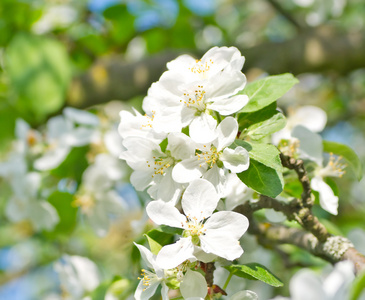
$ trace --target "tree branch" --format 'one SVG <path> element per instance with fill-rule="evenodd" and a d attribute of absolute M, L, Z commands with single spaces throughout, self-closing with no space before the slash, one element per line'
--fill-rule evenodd
<path fill-rule="evenodd" d="M 332 27 L 321 27 L 313 29 L 307 29 L 291 39 L 280 43 L 270 42 L 261 44 L 248 49 L 236 45 L 246 58 L 244 71 L 254 68 L 259 68 L 271 74 L 290 72 L 294 74 L 309 72 L 318 72 L 333 71 L 342 74 L 365 66 L 365 56 L 363 52 L 365 45 L 365 36 L 362 31 L 347 33 L 340 32 Z M 183 53 L 189 53 L 199 58 L 203 53 L 183 50 L 184 51 L 169 51 L 157 54 L 135 63 L 128 63 L 116 56 L 105 58 L 95 62 L 88 72 L 74 78 L 68 93 L 67 105 L 78 107 L 85 107 L 110 101 L 115 99 L 126 100 L 139 95 L 145 95 L 152 82 L 157 81 L 166 68 L 166 63 Z"/>
<path fill-rule="evenodd" d="M 300 199 L 293 199 L 288 202 L 282 202 L 278 200 L 261 194 L 259 200 L 255 202 L 248 201 L 233 210 L 244 215 L 248 218 L 250 223 L 249 232 L 257 236 L 258 240 L 262 245 L 272 247 L 273 244 L 291 244 L 301 248 L 314 255 L 333 263 L 343 260 L 349 260 L 353 262 L 357 273 L 365 269 L 365 256 L 358 252 L 349 240 L 340 236 L 331 236 L 323 224 L 319 222 L 318 218 L 314 216 L 311 210 L 312 204 L 310 182 L 302 160 L 298 160 L 282 154 L 280 156 L 284 167 L 295 170 L 303 188 L 303 192 Z M 276 225 L 257 223 L 254 217 L 254 212 L 264 208 L 267 208 L 284 213 L 289 220 L 298 222 L 306 231 L 281 225 Z"/>
<path fill-rule="evenodd" d="M 255 235 L 257 235 L 260 243 L 264 245 L 289 244 L 294 245 L 307 251 L 313 255 L 321 258 L 333 264 L 343 260 L 349 260 L 353 262 L 355 267 L 355 272 L 358 273 L 365 269 L 365 256 L 357 251 L 349 240 L 343 237 L 337 236 L 330 236 L 325 242 L 321 242 L 312 234 L 296 228 L 291 228 L 281 225 L 275 225 L 259 224 L 254 228 Z"/>

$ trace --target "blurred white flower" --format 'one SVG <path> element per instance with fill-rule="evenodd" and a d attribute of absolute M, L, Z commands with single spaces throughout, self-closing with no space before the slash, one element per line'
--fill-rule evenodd
<path fill-rule="evenodd" d="M 75 196 L 74 206 L 81 207 L 81 211 L 86 220 L 94 230 L 97 235 L 102 236 L 106 235 L 114 218 L 122 215 L 126 209 L 124 200 L 115 188 L 117 183 L 124 177 L 124 170 L 123 163 L 118 159 L 106 153 L 103 153 L 96 156 L 95 163 L 90 165 L 84 172 L 82 178 L 82 183 L 81 187 Z"/>
<path fill-rule="evenodd" d="M 99 271 L 95 263 L 85 257 L 64 255 L 59 261 L 54 264 L 54 270 L 58 273 L 61 285 L 62 290 L 65 295 L 63 299 L 68 300 L 78 300 L 82 299 L 85 294 L 92 291 L 97 288 L 100 283 L 100 276 Z"/>
<path fill-rule="evenodd" d="M 336 158 L 331 154 L 328 162 L 324 167 L 323 158 L 323 147 L 322 138 L 317 134 L 302 126 L 296 126 L 291 134 L 299 140 L 299 153 L 300 157 L 314 161 L 317 165 L 314 171 L 314 176 L 311 180 L 311 188 L 319 193 L 320 203 L 323 209 L 324 209 L 332 214 L 337 215 L 338 211 L 338 197 L 334 195 L 334 193 L 330 186 L 324 181 L 324 177 L 341 177 L 345 173 L 344 168 L 347 166 L 340 162 L 341 157 Z"/>
<path fill-rule="evenodd" d="M 319 132 L 323 130 L 327 122 L 327 115 L 325 111 L 318 107 L 314 106 L 303 106 L 296 109 L 288 109 L 287 123 L 285 127 L 281 130 L 277 132 L 272 135 L 272 140 L 273 144 L 277 145 L 283 139 L 291 139 L 292 137 L 291 133 L 294 128 L 299 125 L 303 126 L 313 132 Z"/>
<path fill-rule="evenodd" d="M 13 222 L 19 222 L 25 220 L 29 220 L 36 231 L 44 229 L 50 231 L 59 221 L 59 217 L 55 208 L 48 202 L 40 199 L 39 190 L 41 186 L 41 174 L 34 172 L 29 173 L 20 175 L 22 176 L 17 176 L 12 179 L 10 183 L 14 193 L 8 200 L 5 211 L 7 217 Z"/>
<path fill-rule="evenodd" d="M 353 263 L 349 261 L 344 261 L 336 264 L 332 272 L 323 278 L 319 276 L 311 270 L 305 269 L 301 270 L 293 276 L 290 282 L 290 288 L 291 300 L 340 300 L 349 299 L 349 294 L 352 283 L 355 277 Z M 364 297 L 360 298 L 364 300 Z"/>
<path fill-rule="evenodd" d="M 34 161 L 34 168 L 41 171 L 50 170 L 59 166 L 66 158 L 73 147 L 80 147 L 89 144 L 92 140 L 94 134 L 99 123 L 99 119 L 93 114 L 86 111 L 80 110 L 73 108 L 65 108 L 63 117 L 62 115 L 51 118 L 47 123 L 47 130 L 44 141 L 45 145 L 43 155 Z"/>
<path fill-rule="evenodd" d="M 42 16 L 38 21 L 34 23 L 31 30 L 37 34 L 43 34 L 53 30 L 54 29 L 58 29 L 67 27 L 75 21 L 77 17 L 77 10 L 71 6 L 67 5 L 54 5 L 45 9 L 45 10 Z"/>

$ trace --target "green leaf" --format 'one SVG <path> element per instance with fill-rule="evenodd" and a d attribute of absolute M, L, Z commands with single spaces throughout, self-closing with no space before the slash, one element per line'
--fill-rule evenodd
<path fill-rule="evenodd" d="M 103 13 L 104 17 L 111 22 L 111 27 L 110 25 L 109 31 L 115 43 L 120 44 L 126 44 L 129 40 L 133 38 L 135 33 L 135 29 L 134 25 L 135 17 L 128 10 L 126 4 L 118 4 L 110 7 L 106 9 Z"/>
<path fill-rule="evenodd" d="M 77 214 L 78 208 L 72 206 L 72 202 L 74 201 L 74 197 L 70 194 L 65 192 L 55 191 L 50 195 L 48 199 L 49 203 L 53 205 L 57 211 L 60 218 L 60 222 L 59 222 L 51 233 L 45 233 L 51 237 L 58 234 L 68 235 L 72 232 L 76 225 L 77 218 Z"/>
<path fill-rule="evenodd" d="M 264 266 L 257 263 L 248 263 L 250 264 L 240 265 L 233 265 L 225 267 L 225 268 L 236 276 L 248 279 L 259 280 L 268 284 L 272 286 L 277 287 L 283 286 L 283 284 L 279 278 L 277 277 L 272 273 Z"/>
<path fill-rule="evenodd" d="M 246 149 L 249 153 L 250 159 L 253 159 L 269 167 L 277 170 L 282 172 L 283 168 L 281 163 L 280 154 L 279 150 L 273 145 L 265 143 L 251 142 L 244 141 L 237 138 L 233 144 L 234 148 L 237 146 L 241 146 Z"/>
<path fill-rule="evenodd" d="M 23 33 L 19 33 L 14 36 L 7 49 L 5 58 L 6 60 L 6 68 L 13 86 L 19 98 L 16 104 L 19 110 L 32 121 L 43 121 L 48 115 L 57 111 L 62 107 L 65 101 L 65 97 L 71 77 L 71 69 L 67 53 L 64 45 L 57 41 L 43 37 Z"/>
<path fill-rule="evenodd" d="M 270 144 L 250 142 L 239 140 L 235 140 L 231 147 L 241 146 L 249 152 L 250 160 L 250 165 L 248 169 L 241 173 L 237 174 L 241 181 L 245 183 L 249 187 L 261 194 L 266 195 L 274 198 L 282 192 L 284 185 L 284 181 L 282 173 L 282 166 L 279 154 L 279 150 L 274 146 Z"/>
<path fill-rule="evenodd" d="M 364 293 L 365 289 L 365 271 L 364 271 L 357 275 L 352 285 L 352 290 L 351 288 L 350 296 L 349 300 L 356 300 L 360 299 L 360 296 Z"/>
<path fill-rule="evenodd" d="M 261 139 L 278 131 L 285 127 L 286 123 L 286 119 L 282 113 L 278 112 L 274 113 L 270 118 L 260 122 L 254 124 L 247 129 L 247 136 L 249 136 L 251 140 L 261 140 Z"/>
<path fill-rule="evenodd" d="M 329 141 L 323 141 L 323 148 L 324 152 L 332 153 L 336 155 L 341 156 L 345 159 L 348 164 L 350 168 L 354 173 L 357 179 L 360 181 L 363 175 L 361 162 L 359 158 L 355 152 L 349 147 L 346 145 L 335 142 Z"/>
<path fill-rule="evenodd" d="M 164 245 L 171 244 L 173 241 L 174 234 L 164 232 L 159 229 L 152 229 L 145 234 L 143 235 L 147 238 L 150 248 L 150 249 L 153 254 L 157 254 Z"/>
<path fill-rule="evenodd" d="M 238 121 L 241 132 L 241 138 L 248 136 L 250 140 L 259 140 L 285 127 L 286 120 L 283 114 L 279 112 L 276 108 L 276 102 L 273 103 L 257 111 L 249 113 L 240 113 L 238 116 Z"/>
<path fill-rule="evenodd" d="M 281 193 L 283 189 L 283 178 L 281 173 L 253 159 L 250 159 L 250 164 L 249 168 L 245 171 L 241 173 L 237 174 L 241 181 L 254 190 L 259 193 L 271 197 L 275 197 Z"/>
<path fill-rule="evenodd" d="M 162 246 L 163 245 L 161 245 L 150 237 L 150 236 L 147 235 L 149 234 L 144 234 L 145 238 L 146 237 L 149 244 L 150 251 L 154 254 L 157 255 L 160 250 L 161 250 Z"/>
<path fill-rule="evenodd" d="M 292 86 L 299 82 L 292 74 L 287 73 L 282 75 L 269 76 L 263 79 L 248 84 L 245 88 L 240 94 L 246 94 L 250 99 L 248 103 L 240 112 L 251 112 L 259 110 L 271 104 L 290 90 Z"/>

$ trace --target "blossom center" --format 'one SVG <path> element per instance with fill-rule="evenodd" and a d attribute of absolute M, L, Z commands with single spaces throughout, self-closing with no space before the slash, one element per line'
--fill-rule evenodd
<path fill-rule="evenodd" d="M 334 153 L 330 153 L 330 156 L 329 161 L 325 168 L 321 169 L 318 171 L 318 175 L 322 176 L 323 177 L 330 176 L 337 177 L 341 177 L 347 172 L 344 170 L 347 165 L 342 163 L 341 164 L 342 156 L 338 156 L 337 158 L 332 154 Z"/>
<path fill-rule="evenodd" d="M 206 93 L 203 86 L 202 85 L 198 85 L 198 86 L 194 91 L 190 92 L 186 92 L 182 95 L 184 95 L 183 100 L 179 101 L 184 104 L 189 108 L 194 109 L 198 112 L 202 112 L 206 110 L 205 95 Z"/>
<path fill-rule="evenodd" d="M 153 173 L 152 177 L 159 174 L 160 175 L 164 175 L 167 169 L 173 165 L 174 165 L 175 161 L 174 160 L 171 156 L 161 157 L 156 157 L 154 156 L 152 161 L 146 161 L 148 169 L 149 168 L 153 168 Z"/>
<path fill-rule="evenodd" d="M 76 196 L 76 199 L 72 202 L 72 206 L 75 207 L 80 207 L 82 211 L 82 212 L 87 214 L 91 212 L 92 209 L 95 205 L 95 200 L 91 195 L 85 194 L 83 195 Z"/>
<path fill-rule="evenodd" d="M 138 277 L 138 279 L 142 280 L 142 283 L 144 287 L 143 291 L 150 287 L 149 286 L 155 282 L 159 281 L 159 280 L 158 276 L 154 273 L 150 271 L 143 269 L 142 268 L 141 276 L 143 277 Z"/>
<path fill-rule="evenodd" d="M 185 229 L 183 233 L 183 237 L 187 237 L 191 236 L 193 244 L 198 245 L 200 241 L 200 236 L 205 234 L 206 230 L 204 227 L 203 220 L 199 220 L 195 217 L 190 218 L 188 215 L 184 225 L 183 226 Z"/>
<path fill-rule="evenodd" d="M 207 164 L 209 168 L 213 168 L 213 165 L 219 162 L 219 157 L 222 151 L 217 151 L 217 148 L 214 146 L 212 144 L 210 148 L 208 148 L 205 144 L 202 149 L 197 149 L 196 154 L 195 154 L 198 158 L 199 162 L 201 159 L 202 163 L 199 166 L 201 167 L 206 164 Z"/>
<path fill-rule="evenodd" d="M 141 129 L 146 128 L 151 128 L 153 127 L 153 123 L 156 111 L 152 111 L 152 116 L 147 116 L 149 115 L 145 114 L 144 117 L 146 123 L 145 123 L 141 125 Z"/>
<path fill-rule="evenodd" d="M 191 67 L 189 67 L 189 70 L 193 73 L 199 75 L 203 78 L 205 78 L 207 73 L 208 73 L 213 63 L 212 59 L 209 59 L 209 60 L 202 62 L 202 60 L 196 60 L 195 64 Z"/>

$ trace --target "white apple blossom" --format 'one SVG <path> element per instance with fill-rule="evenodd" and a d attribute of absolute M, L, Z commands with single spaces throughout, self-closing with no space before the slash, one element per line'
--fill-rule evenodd
<path fill-rule="evenodd" d="M 142 276 L 134 295 L 136 300 L 147 300 L 153 296 L 157 288 L 161 283 L 162 289 L 161 294 L 163 300 L 168 300 L 168 288 L 165 282 L 166 277 L 165 270 L 160 267 L 156 262 L 156 256 L 149 250 L 145 247 L 141 245 L 134 243 L 139 250 L 143 260 L 151 270 L 151 271 L 146 270 L 142 268 Z"/>
<path fill-rule="evenodd" d="M 345 173 L 344 169 L 347 165 L 340 163 L 341 157 L 336 158 L 331 154 L 328 162 L 324 167 L 323 158 L 323 147 L 322 138 L 317 134 L 302 126 L 296 126 L 291 134 L 300 141 L 299 150 L 299 156 L 316 162 L 317 166 L 314 171 L 314 176 L 311 180 L 311 188 L 319 193 L 320 203 L 323 209 L 336 216 L 338 212 L 338 197 L 334 195 L 334 193 L 330 186 L 324 181 L 324 177 L 341 177 Z"/>
<path fill-rule="evenodd" d="M 180 57 L 168 64 L 168 70 L 163 74 L 158 82 L 153 84 L 150 89 L 147 96 L 144 100 L 143 107 L 145 111 L 154 109 L 157 114 L 164 115 L 169 119 L 169 123 L 176 127 L 180 126 L 184 127 L 189 125 L 189 133 L 191 138 L 196 142 L 207 143 L 212 141 L 216 137 L 213 130 L 217 127 L 217 122 L 212 115 L 214 111 L 224 116 L 232 114 L 238 111 L 249 102 L 247 95 L 237 95 L 237 93 L 243 89 L 246 83 L 246 79 L 244 75 L 241 71 L 244 60 L 239 51 L 235 47 L 228 48 L 224 47 L 220 48 L 215 47 L 208 51 L 201 60 L 195 60 L 191 57 L 186 55 Z"/>
<path fill-rule="evenodd" d="M 120 158 L 126 160 L 127 164 L 134 170 L 130 179 L 134 187 L 138 190 L 143 190 L 149 187 L 148 191 L 154 199 L 161 199 L 165 201 L 170 201 L 175 204 L 179 199 L 183 190 L 184 185 L 173 180 L 172 175 L 172 169 L 178 161 L 194 156 L 195 150 L 195 145 L 188 136 L 182 133 L 170 133 L 167 138 L 168 144 L 165 151 L 162 153 L 160 145 L 152 140 L 136 136 L 128 137 L 123 141 L 123 145 L 127 150 L 121 153 Z"/>
<path fill-rule="evenodd" d="M 224 204 L 225 210 L 232 210 L 237 206 L 242 204 L 252 199 L 254 192 L 251 188 L 247 187 L 238 177 L 235 173 L 230 173 L 228 174 L 227 175 L 227 181 L 225 186 L 225 190 L 226 192 Z"/>
<path fill-rule="evenodd" d="M 185 191 L 182 198 L 182 207 L 185 215 L 181 214 L 176 207 L 168 203 L 161 201 L 153 201 L 148 204 L 146 208 L 148 215 L 156 224 L 169 226 L 184 229 L 183 238 L 174 244 L 168 245 L 163 247 L 158 254 L 157 261 L 160 266 L 167 269 L 175 267 L 193 255 L 196 246 L 200 246 L 202 251 L 208 254 L 214 254 L 229 260 L 235 259 L 241 256 L 243 250 L 238 241 L 248 228 L 248 221 L 246 217 L 240 214 L 229 211 L 222 211 L 213 213 L 219 201 L 219 197 L 213 185 L 209 182 L 203 179 L 197 179 L 192 181 Z"/>
<path fill-rule="evenodd" d="M 61 259 L 54 264 L 54 270 L 58 273 L 62 291 L 63 289 L 64 299 L 69 300 L 75 300 L 84 299 L 85 294 L 94 290 L 100 283 L 100 275 L 96 264 L 89 259 L 85 257 L 77 256 L 63 255 Z"/>
<path fill-rule="evenodd" d="M 74 206 L 81 207 L 81 212 L 86 220 L 94 230 L 97 235 L 102 236 L 106 235 L 112 221 L 111 216 L 121 216 L 125 210 L 124 200 L 119 194 L 116 189 L 117 183 L 121 180 L 124 175 L 124 168 L 122 162 L 116 158 L 106 153 L 103 153 L 96 156 L 95 163 L 90 165 L 84 172 L 82 178 L 82 183 L 81 187 L 75 196 Z"/>
<path fill-rule="evenodd" d="M 277 145 L 282 139 L 291 139 L 292 137 L 291 133 L 294 128 L 299 125 L 306 127 L 309 130 L 313 132 L 321 132 L 324 128 L 327 122 L 327 115 L 325 111 L 318 107 L 309 105 L 307 106 L 303 106 L 296 109 L 289 109 L 288 113 L 286 126 L 281 130 L 273 134 L 272 137 L 273 144 Z"/>
<path fill-rule="evenodd" d="M 219 124 L 215 131 L 217 138 L 209 145 L 198 144 L 197 150 L 194 157 L 185 159 L 177 164 L 174 168 L 172 172 L 173 179 L 177 182 L 184 183 L 190 182 L 195 179 L 202 177 L 213 183 L 221 197 L 224 197 L 226 193 L 225 190 L 226 178 L 228 170 L 234 173 L 239 173 L 248 169 L 249 165 L 249 155 L 246 149 L 238 145 L 235 149 L 228 148 L 234 141 L 237 135 L 238 129 L 237 120 L 231 117 L 227 117 Z"/>
<path fill-rule="evenodd" d="M 5 210 L 6 216 L 13 222 L 19 222 L 25 220 L 29 220 L 36 231 L 45 230 L 52 230 L 59 221 L 59 217 L 57 211 L 51 204 L 46 201 L 41 199 L 40 191 L 39 190 L 41 186 L 41 174 L 34 172 L 29 172 L 31 173 L 16 174 L 17 176 L 12 177 L 10 183 L 14 194 L 8 200 Z"/>
<path fill-rule="evenodd" d="M 182 55 L 167 63 L 167 67 L 170 72 L 176 74 L 176 77 L 183 77 L 185 82 L 204 80 L 209 80 L 223 71 L 241 71 L 245 60 L 238 49 L 234 47 L 213 47 L 204 54 L 202 58 L 198 60 L 188 55 Z"/>
<path fill-rule="evenodd" d="M 353 263 L 349 261 L 344 261 L 336 264 L 332 272 L 323 278 L 319 276 L 311 270 L 305 269 L 301 270 L 293 276 L 290 282 L 290 288 L 291 300 L 305 300 L 309 299 L 314 300 L 338 300 L 349 299 L 349 295 L 352 283 L 355 277 Z M 365 300 L 365 295 L 364 295 L 358 299 Z"/>
<path fill-rule="evenodd" d="M 50 119 L 47 123 L 47 131 L 45 137 L 43 155 L 34 161 L 34 168 L 41 171 L 50 170 L 59 166 L 65 159 L 73 147 L 78 147 L 86 145 L 90 143 L 95 132 L 96 127 L 99 123 L 98 119 L 94 114 L 73 108 L 64 108 L 64 116 L 57 116 Z"/>
<path fill-rule="evenodd" d="M 155 115 L 155 111 L 153 111 L 149 114 L 141 115 L 137 110 L 133 109 L 135 116 L 130 112 L 124 110 L 120 112 L 120 117 L 121 121 L 119 125 L 118 129 L 120 136 L 124 139 L 128 137 L 134 136 L 146 138 L 155 142 L 159 143 L 167 137 L 167 133 L 162 130 L 165 129 L 171 128 L 171 124 L 162 124 L 165 126 L 158 126 L 158 122 L 156 122 Z M 180 132 L 181 126 L 175 131 Z"/>

